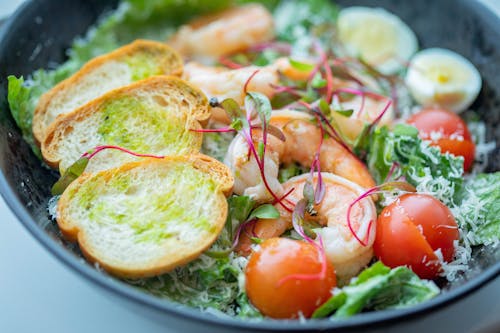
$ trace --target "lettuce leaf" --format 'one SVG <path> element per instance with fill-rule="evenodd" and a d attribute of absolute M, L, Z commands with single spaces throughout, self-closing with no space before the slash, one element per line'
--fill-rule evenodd
<path fill-rule="evenodd" d="M 463 184 L 463 158 L 447 154 L 442 154 L 438 148 L 432 146 L 418 138 L 418 133 L 411 125 L 395 125 L 394 131 L 390 131 L 387 127 L 376 128 L 371 135 L 368 148 L 367 163 L 370 171 L 377 183 L 385 182 L 394 163 L 397 167 L 392 177 L 402 176 L 420 191 L 430 193 L 446 204 L 451 206 L 455 202 Z"/>
<path fill-rule="evenodd" d="M 330 315 L 334 318 L 346 318 L 365 310 L 377 310 L 403 308 L 417 304 L 432 298 L 439 294 L 439 289 L 432 281 L 422 280 L 414 273 L 409 269 L 405 267 L 399 267 L 391 269 L 379 262 L 377 262 L 365 270 L 347 286 L 344 287 L 320 307 L 313 314 L 313 318 L 322 318 Z"/>
<path fill-rule="evenodd" d="M 500 239 L 500 172 L 488 174 L 479 174 L 474 178 L 467 181 L 461 194 L 460 210 L 458 212 L 457 220 L 463 233 L 468 239 L 471 245 L 498 243 Z"/>
<path fill-rule="evenodd" d="M 338 13 L 338 8 L 333 1 L 325 0 L 312 0 L 308 1 L 300 0 L 281 1 L 274 13 L 277 36 L 279 40 L 287 41 L 293 43 L 299 39 L 308 36 L 313 29 L 318 29 L 325 25 L 332 25 L 336 20 Z"/>
<path fill-rule="evenodd" d="M 172 272 L 152 278 L 136 280 L 127 280 L 126 282 L 130 283 L 141 289 L 159 297 L 165 298 L 194 307 L 203 308 L 211 307 L 222 312 L 232 312 L 231 308 L 235 308 L 235 301 L 241 293 L 238 284 L 238 277 L 241 273 L 241 269 L 233 264 L 229 258 L 213 258 L 206 256 L 202 256 L 185 266 L 177 268 Z M 241 301 L 244 303 L 244 296 Z"/>

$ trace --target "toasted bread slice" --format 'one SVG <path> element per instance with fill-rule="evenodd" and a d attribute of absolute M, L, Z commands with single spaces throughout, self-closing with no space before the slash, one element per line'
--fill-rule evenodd
<path fill-rule="evenodd" d="M 225 165 L 210 157 L 199 154 L 180 156 L 171 156 L 160 159 L 147 158 L 137 162 L 132 162 L 115 169 L 111 169 L 92 174 L 86 173 L 73 182 L 62 195 L 57 205 L 57 222 L 65 238 L 71 241 L 77 241 L 84 255 L 92 262 L 96 262 L 105 270 L 120 277 L 139 278 L 158 275 L 169 271 L 196 258 L 214 242 L 225 224 L 228 209 L 225 195 L 229 194 L 233 184 L 233 178 L 230 171 Z"/>
<path fill-rule="evenodd" d="M 136 41 L 107 54 L 95 58 L 88 62 L 76 73 L 67 79 L 61 82 L 41 97 L 34 113 L 32 129 L 35 140 L 39 144 L 43 141 L 47 127 L 61 114 L 66 114 L 109 91 L 155 75 L 168 75 L 181 76 L 183 69 L 182 59 L 177 52 L 165 44 L 157 42 L 144 40 L 136 40 Z"/>
<path fill-rule="evenodd" d="M 90 102 L 68 114 L 60 116 L 47 130 L 47 134 L 41 148 L 43 157 L 49 166 L 59 169 L 62 173 L 85 153 L 98 146 L 107 145 L 119 146 L 137 153 L 159 155 L 178 155 L 199 152 L 202 142 L 202 133 L 191 130 L 201 128 L 200 122 L 207 120 L 210 115 L 207 98 L 201 91 L 179 78 L 166 76 L 155 76 L 112 91 Z M 91 159 L 86 170 L 92 172 L 118 166 L 137 159 L 132 156 L 118 151 L 106 150 Z"/>

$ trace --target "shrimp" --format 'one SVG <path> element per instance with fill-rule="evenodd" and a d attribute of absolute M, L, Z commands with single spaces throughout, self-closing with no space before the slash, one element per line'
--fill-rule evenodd
<path fill-rule="evenodd" d="M 272 196 L 267 190 L 262 180 L 259 167 L 254 157 L 249 154 L 249 148 L 247 142 L 241 134 L 238 134 L 233 140 L 230 145 L 224 161 L 226 165 L 230 166 L 235 176 L 235 180 L 233 189 L 234 193 L 241 195 L 246 195 L 258 202 L 268 202 L 272 200 Z M 278 180 L 279 167 L 280 163 L 280 151 L 273 150 L 268 149 L 264 155 L 264 174 L 272 191 L 277 195 L 281 195 L 284 190 Z M 268 143 L 277 139 L 269 136 Z"/>
<path fill-rule="evenodd" d="M 219 13 L 198 18 L 183 26 L 166 42 L 186 57 L 200 61 L 204 63 L 212 63 L 222 56 L 245 50 L 254 45 L 272 40 L 275 36 L 274 29 L 274 22 L 271 13 L 263 6 L 259 4 L 250 4 L 239 7 L 231 8 Z"/>
<path fill-rule="evenodd" d="M 239 69 L 229 70 L 219 67 L 210 67 L 191 62 L 185 65 L 183 78 L 199 88 L 209 97 L 216 97 L 220 100 L 231 98 L 235 100 L 238 104 L 243 105 L 245 95 L 244 86 L 253 74 L 257 72 L 248 83 L 247 90 L 259 92 L 271 98 L 274 93 L 273 84 L 277 84 L 279 80 L 278 71 L 274 68 L 270 66 L 263 67 L 253 66 L 244 67 Z"/>
<path fill-rule="evenodd" d="M 372 246 L 375 238 L 375 224 L 377 217 L 375 205 L 370 198 L 366 198 L 353 205 L 350 216 L 352 232 L 348 224 L 347 217 L 348 206 L 353 202 L 365 191 L 362 187 L 344 178 L 322 171 L 322 176 L 325 187 L 325 196 L 320 204 L 313 207 L 317 215 L 313 218 L 323 226 L 312 230 L 316 233 L 315 241 L 319 242 L 319 237 L 321 237 L 327 258 L 334 266 L 338 277 L 340 281 L 346 282 L 352 277 L 358 274 L 370 261 L 373 256 Z M 245 228 L 241 235 L 237 250 L 242 255 L 248 255 L 251 251 L 251 241 L 249 235 L 264 239 L 281 236 L 287 230 L 292 228 L 292 214 L 284 209 L 279 205 L 275 205 L 280 213 L 280 219 L 260 219 L 252 226 Z M 296 204 L 303 196 L 303 188 L 310 174 L 304 174 L 292 178 L 283 184 L 284 191 L 293 190 L 286 200 L 292 204 Z M 359 239 L 364 240 L 362 245 L 354 235 L 353 230 Z M 314 176 L 313 183 L 317 184 L 317 175 Z"/>
<path fill-rule="evenodd" d="M 334 109 L 353 110 L 352 116 L 347 117 L 338 113 L 333 113 L 332 116 L 340 129 L 344 136 L 353 141 L 360 135 L 366 123 L 373 123 L 384 109 L 388 99 L 383 96 L 369 92 L 362 92 L 359 87 L 359 83 L 354 81 L 341 79 L 334 76 L 331 79 L 332 88 L 335 93 L 335 98 L 332 104 Z M 311 70 L 299 70 L 290 64 L 290 59 L 284 57 L 276 60 L 272 65 L 281 73 L 291 80 L 302 81 L 310 80 Z M 379 121 L 380 124 L 385 125 L 391 124 L 394 118 L 394 110 L 391 104 L 385 112 Z M 339 98 L 338 94 L 341 92 L 348 92 L 353 91 L 359 92 L 359 94 L 350 96 L 349 98 Z M 313 64 L 312 60 L 305 60 L 304 63 Z M 367 86 L 374 86 L 374 84 L 368 81 Z"/>
<path fill-rule="evenodd" d="M 388 99 L 382 96 L 366 92 L 364 96 L 354 95 L 351 99 L 340 101 L 334 101 L 342 110 L 352 110 L 354 111 L 351 116 L 347 117 L 336 112 L 332 113 L 333 120 L 336 122 L 342 134 L 349 139 L 353 141 L 360 135 L 366 123 L 373 123 L 380 115 L 387 103 Z M 380 125 L 390 125 L 394 118 L 394 109 L 391 103 L 379 121 Z M 345 90 L 350 89 L 347 86 Z"/>
<path fill-rule="evenodd" d="M 287 110 L 285 111 L 274 111 L 270 119 L 270 124 L 280 128 L 287 140 L 281 141 L 269 135 L 266 150 L 264 165 L 277 165 L 297 162 L 307 168 L 311 167 L 321 140 L 321 131 L 312 121 L 311 116 L 303 112 Z M 249 148 L 242 135 L 238 134 L 232 141 L 225 158 L 224 163 L 229 166 L 235 176 L 235 184 L 234 192 L 239 195 L 251 195 L 256 201 L 265 201 L 269 196 L 262 187 L 262 177 L 255 177 L 259 171 L 253 156 L 248 154 Z M 375 187 L 375 182 L 364 164 L 355 156 L 334 139 L 326 138 L 321 145 L 319 161 L 321 170 L 327 172 L 331 172 L 354 182 L 365 188 Z M 278 175 L 278 170 L 269 170 L 265 169 L 266 180 L 274 182 Z M 282 194 L 283 190 L 276 184 L 276 194 Z"/>

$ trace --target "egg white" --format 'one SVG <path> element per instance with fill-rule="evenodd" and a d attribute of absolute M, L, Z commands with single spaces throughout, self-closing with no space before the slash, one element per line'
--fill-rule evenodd
<path fill-rule="evenodd" d="M 468 108 L 476 98 L 481 88 L 481 78 L 479 73 L 469 60 L 458 54 L 450 50 L 439 48 L 431 48 L 419 52 L 412 58 L 405 78 L 405 82 L 414 99 L 420 104 L 427 107 L 432 106 L 441 107 L 458 113 Z"/>
<path fill-rule="evenodd" d="M 367 7 L 355 6 L 342 9 L 339 14 L 337 24 L 340 40 L 344 46 L 346 51 L 350 56 L 359 57 L 376 68 L 376 69 L 385 74 L 393 74 L 401 70 L 406 62 L 418 50 L 418 42 L 416 37 L 412 30 L 398 17 L 391 13 L 381 8 L 373 8 Z"/>

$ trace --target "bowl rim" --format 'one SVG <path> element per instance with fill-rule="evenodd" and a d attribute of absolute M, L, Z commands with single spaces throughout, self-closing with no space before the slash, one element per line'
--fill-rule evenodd
<path fill-rule="evenodd" d="M 301 322 L 297 320 L 246 320 L 223 316 L 217 316 L 149 294 L 111 277 L 82 261 L 74 254 L 64 248 L 48 235 L 33 219 L 15 191 L 9 184 L 3 170 L 0 168 L 0 193 L 8 206 L 15 216 L 34 238 L 50 253 L 81 277 L 97 286 L 122 298 L 160 313 L 176 316 L 185 320 L 193 320 L 201 324 L 205 323 L 235 329 L 285 331 L 300 331 L 314 329 L 318 330 L 333 329 L 344 329 L 370 327 L 374 325 L 387 325 L 395 322 L 400 319 L 413 319 L 454 303 L 476 291 L 500 275 L 500 260 L 479 275 L 459 286 L 443 293 L 432 299 L 409 308 L 361 313 L 344 320 L 318 319 Z M 5 39 L 20 17 L 36 0 L 26 0 L 8 19 L 0 29 L 0 45 L 4 44 Z M 496 22 L 496 26 L 500 26 L 500 18 L 482 3 L 477 0 L 472 1 L 479 15 L 483 17 L 486 23 Z"/>

